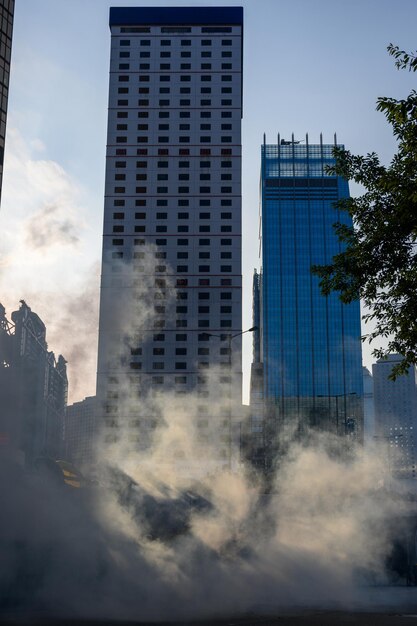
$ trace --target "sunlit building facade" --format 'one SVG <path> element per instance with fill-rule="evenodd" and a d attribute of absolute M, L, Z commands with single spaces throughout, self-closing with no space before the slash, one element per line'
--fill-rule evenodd
<path fill-rule="evenodd" d="M 311 266 L 326 264 L 341 250 L 341 245 L 334 231 L 333 224 L 338 221 L 350 224 L 348 215 L 335 209 L 335 201 L 349 197 L 348 182 L 339 176 L 327 174 L 326 166 L 334 164 L 332 144 L 309 144 L 307 136 L 305 143 L 278 140 L 276 144 L 263 143 L 262 150 L 261 191 L 261 228 L 262 262 L 260 300 L 260 360 L 263 366 L 263 391 L 267 413 L 275 422 L 278 432 L 285 426 L 297 423 L 299 428 L 311 427 L 362 438 L 363 410 L 362 406 L 363 386 L 362 379 L 360 315 L 359 302 L 343 305 L 336 293 L 324 298 L 320 291 L 318 278 L 311 273 Z"/>

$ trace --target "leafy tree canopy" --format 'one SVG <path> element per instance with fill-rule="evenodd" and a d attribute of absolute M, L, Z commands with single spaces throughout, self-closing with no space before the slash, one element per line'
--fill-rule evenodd
<path fill-rule="evenodd" d="M 388 339 L 387 347 L 375 349 L 372 354 L 379 359 L 395 352 L 403 356 L 402 361 L 392 369 L 391 378 L 406 372 L 411 365 L 417 363 L 417 92 L 413 89 L 406 99 L 400 100 L 381 96 L 377 101 L 377 110 L 384 114 L 397 140 L 397 151 L 388 167 L 382 165 L 376 152 L 361 156 L 352 155 L 348 150 L 335 149 L 336 164 L 328 169 L 329 173 L 336 174 L 361 184 L 366 192 L 359 197 L 341 200 L 337 206 L 351 215 L 354 224 L 352 228 L 339 222 L 334 225 L 337 235 L 344 245 L 344 250 L 334 257 L 331 264 L 312 268 L 313 272 L 320 277 L 320 284 L 323 294 L 327 295 L 334 291 L 340 292 L 341 300 L 346 303 L 361 299 L 369 312 L 362 317 L 365 321 L 373 323 L 374 330 L 361 339 L 370 341 L 381 337 Z M 417 53 L 408 53 L 391 44 L 387 47 L 389 54 L 395 58 L 397 68 L 417 72 Z"/>

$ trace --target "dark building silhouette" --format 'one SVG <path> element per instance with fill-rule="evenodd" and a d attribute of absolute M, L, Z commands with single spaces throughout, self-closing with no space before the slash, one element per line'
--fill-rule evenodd
<path fill-rule="evenodd" d="M 56 361 L 53 351 L 48 351 L 46 339 L 46 326 L 35 312 L 22 300 L 19 310 L 12 313 L 12 323 L 7 319 L 5 308 L 0 304 L 0 441 L 2 445 L 21 455 L 26 466 L 30 467 L 39 456 L 59 457 L 63 451 L 63 431 L 66 406 L 68 385 L 65 359 L 60 355 Z"/>
<path fill-rule="evenodd" d="M 5 141 L 9 83 L 11 53 L 14 9 L 15 0 L 0 0 L 0 199 L 1 197 Z"/>
<path fill-rule="evenodd" d="M 75 464 L 76 467 L 83 467 L 91 465 L 94 461 L 94 447 L 96 432 L 95 414 L 96 408 L 96 396 L 90 396 L 81 401 L 73 403 L 67 407 L 65 422 L 64 436 L 65 448 L 65 459 Z"/>

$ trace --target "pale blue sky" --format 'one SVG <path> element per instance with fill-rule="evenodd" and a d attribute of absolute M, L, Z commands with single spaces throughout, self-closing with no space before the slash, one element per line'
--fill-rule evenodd
<path fill-rule="evenodd" d="M 4 236 L 0 249 L 3 259 L 0 265 L 1 300 L 9 309 L 16 307 L 18 298 L 31 296 L 30 304 L 47 321 L 51 350 L 75 353 L 69 337 L 62 338 L 62 324 L 54 327 L 52 299 L 65 305 L 75 290 L 82 291 L 90 279 L 97 286 L 97 262 L 100 258 L 105 157 L 109 46 L 108 11 L 110 6 L 143 6 L 244 5 L 243 228 L 244 328 L 251 325 L 251 275 L 254 267 L 259 267 L 257 234 L 258 228 L 259 149 L 264 131 L 272 143 L 278 132 L 287 139 L 293 131 L 299 139 L 308 131 L 311 144 L 317 141 L 322 131 L 325 142 L 332 142 L 335 130 L 340 141 L 357 154 L 375 150 L 387 161 L 393 153 L 394 143 L 384 117 L 375 111 L 375 100 L 379 95 L 404 96 L 416 85 L 416 75 L 397 71 L 385 50 L 390 41 L 410 51 L 417 48 L 417 0 L 253 0 L 217 2 L 104 0 L 16 0 L 16 5 L 9 112 L 9 135 L 6 150 L 5 178 L 0 225 Z M 37 244 L 28 250 L 26 244 L 29 219 L 41 215 L 53 195 L 44 187 L 57 184 L 60 205 L 53 217 L 48 213 L 47 231 L 56 237 L 52 250 Z M 94 392 L 94 370 L 74 386 L 72 400 Z M 72 234 L 79 230 L 79 242 L 65 240 L 66 229 L 60 227 L 69 220 Z M 247 388 L 251 351 L 249 336 L 244 355 Z M 81 328 L 83 321 L 66 318 L 67 328 Z M 94 334 L 87 323 L 90 352 L 95 350 Z M 364 359 L 366 365 L 371 362 L 368 349 Z"/>

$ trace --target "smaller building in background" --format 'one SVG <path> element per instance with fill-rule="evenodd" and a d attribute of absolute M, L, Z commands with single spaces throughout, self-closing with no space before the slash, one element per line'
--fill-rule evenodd
<path fill-rule="evenodd" d="M 95 422 L 96 402 L 96 396 L 90 396 L 81 401 L 73 403 L 67 407 L 65 422 L 65 432 L 64 436 L 65 446 L 65 458 L 77 467 L 85 467 L 91 465 L 94 461 Z"/>
<path fill-rule="evenodd" d="M 375 442 L 375 428 L 374 405 L 374 398 L 373 379 L 369 369 L 363 366 L 363 376 L 364 398 L 364 444 L 367 448 Z"/>
<path fill-rule="evenodd" d="M 382 359 L 372 366 L 374 385 L 375 431 L 375 440 L 385 442 L 388 450 L 387 461 L 389 465 L 388 470 L 393 477 L 400 478 L 416 479 L 416 443 L 415 436 L 417 424 L 417 400 L 416 367 L 411 367 L 408 374 L 397 377 L 395 381 L 389 379 L 393 366 L 401 361 L 401 356 L 397 354 L 390 354 L 387 359 Z"/>
<path fill-rule="evenodd" d="M 54 353 L 48 350 L 45 325 L 38 315 L 22 299 L 20 309 L 11 314 L 12 321 L 7 320 L 5 308 L 0 304 L 0 408 L 0 439 L 3 445 L 20 456 L 27 467 L 31 467 L 41 455 L 57 459 L 62 455 L 64 419 L 67 401 L 68 384 L 65 359 L 60 354 L 57 360 Z"/>

